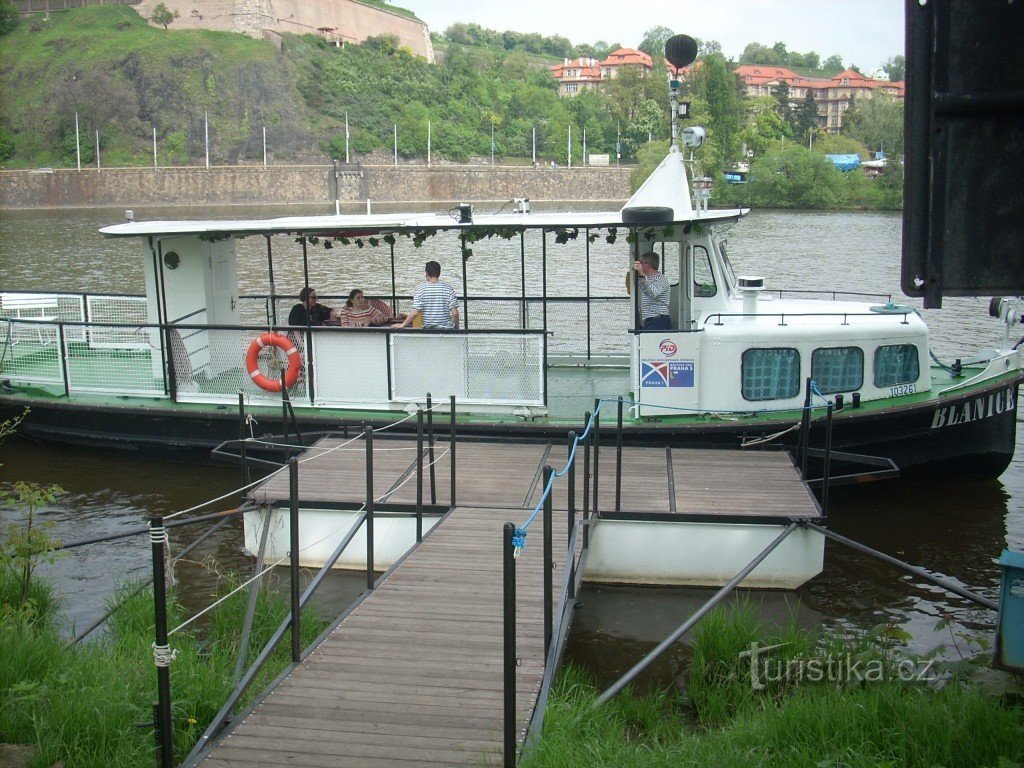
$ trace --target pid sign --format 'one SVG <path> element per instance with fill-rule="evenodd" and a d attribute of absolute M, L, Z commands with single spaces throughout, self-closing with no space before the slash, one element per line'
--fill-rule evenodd
<path fill-rule="evenodd" d="M 664 357 L 674 357 L 678 351 L 678 347 L 676 343 L 670 339 L 665 339 L 660 342 L 659 349 L 661 353 Z"/>

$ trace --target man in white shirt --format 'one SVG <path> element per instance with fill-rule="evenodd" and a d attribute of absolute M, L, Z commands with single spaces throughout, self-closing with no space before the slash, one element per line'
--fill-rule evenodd
<path fill-rule="evenodd" d="M 439 280 L 441 268 L 437 261 L 428 261 L 425 267 L 425 281 L 416 286 L 414 290 L 412 309 L 403 321 L 392 326 L 394 328 L 404 328 L 411 324 L 416 316 L 421 315 L 424 328 L 443 329 L 458 329 L 459 317 L 456 293 L 450 285 Z"/>

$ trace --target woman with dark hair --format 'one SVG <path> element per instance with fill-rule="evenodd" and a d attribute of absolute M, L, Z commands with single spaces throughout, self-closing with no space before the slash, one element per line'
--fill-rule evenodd
<path fill-rule="evenodd" d="M 378 306 L 368 301 L 361 289 L 353 289 L 340 313 L 340 326 L 345 327 L 372 327 L 389 325 L 393 319 Z"/>

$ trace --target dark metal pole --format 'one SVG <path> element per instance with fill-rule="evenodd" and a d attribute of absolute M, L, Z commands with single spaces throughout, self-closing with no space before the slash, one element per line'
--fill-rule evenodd
<path fill-rule="evenodd" d="M 595 705 L 603 704 L 619 692 L 653 661 L 685 634 L 702 618 L 719 603 L 796 529 L 798 523 L 792 522 L 779 535 L 731 580 L 717 592 L 668 637 L 649 653 L 595 700 Z"/>
<path fill-rule="evenodd" d="M 586 295 L 587 299 L 585 307 L 586 311 L 587 345 L 587 359 L 590 360 L 592 353 L 592 329 L 590 293 L 591 293 L 590 268 L 590 249 L 589 228 L 586 229 L 585 249 L 586 271 Z"/>
<path fill-rule="evenodd" d="M 517 662 L 516 653 L 516 570 L 513 539 L 515 528 L 513 522 L 506 522 L 503 531 L 503 678 L 504 700 L 504 739 L 503 762 L 504 768 L 515 768 L 517 740 L 516 673 Z"/>
<path fill-rule="evenodd" d="M 544 554 L 543 563 L 544 571 L 543 578 L 544 600 L 544 640 L 545 664 L 547 662 L 553 630 L 553 571 L 554 565 L 552 547 L 552 503 L 551 492 L 544 497 L 543 510 L 543 522 L 544 528 L 543 539 Z M 543 472 L 544 489 L 548 488 L 553 471 L 549 465 L 545 465 Z"/>
<path fill-rule="evenodd" d="M 281 369 L 280 381 L 282 400 L 282 428 L 284 449 L 284 460 L 287 464 L 291 455 L 289 444 L 290 440 L 289 432 L 288 405 L 287 389 L 285 383 L 286 369 Z M 275 350 L 272 354 L 277 354 Z"/>
<path fill-rule="evenodd" d="M 615 511 L 621 511 L 622 465 L 623 437 L 623 398 L 619 396 L 617 402 L 616 443 L 616 469 L 615 492 Z"/>
<path fill-rule="evenodd" d="M 167 618 L 167 602 L 164 553 L 166 534 L 162 516 L 156 516 L 150 519 L 150 537 L 152 554 L 155 621 L 155 640 L 154 657 L 157 668 L 158 696 L 159 715 L 156 725 L 160 735 L 159 764 L 162 768 L 172 768 L 174 764 L 172 710 L 169 667 L 172 657 L 168 643 Z"/>
<path fill-rule="evenodd" d="M 465 232 L 460 237 L 461 252 L 462 272 L 463 296 L 463 312 L 462 327 L 468 330 L 469 326 L 468 315 L 468 284 L 467 267 L 468 257 L 466 254 L 466 247 Z"/>
<path fill-rule="evenodd" d="M 265 235 L 267 249 L 268 271 L 270 294 L 270 303 L 268 319 L 272 327 L 277 325 L 277 320 L 276 291 L 273 264 L 271 240 L 271 235 Z"/>
<path fill-rule="evenodd" d="M 827 407 L 823 465 L 822 486 L 822 515 L 827 517 L 829 500 L 830 461 L 833 421 L 833 413 L 834 405 L 830 402 Z"/>
<path fill-rule="evenodd" d="M 241 484 L 244 488 L 248 483 L 247 448 L 245 428 L 246 424 L 244 400 L 244 392 L 239 389 L 238 394 L 239 420 L 240 464 L 241 472 Z"/>
<path fill-rule="evenodd" d="M 453 510 L 456 505 L 456 441 L 456 398 L 453 394 L 450 398 L 450 505 Z"/>
<path fill-rule="evenodd" d="M 434 447 L 435 443 L 433 427 L 433 414 L 431 393 L 428 392 L 426 396 L 428 448 L 431 505 L 435 507 L 437 503 L 436 490 L 435 453 Z"/>
<path fill-rule="evenodd" d="M 422 542 L 422 522 L 423 500 L 423 464 L 424 432 L 423 409 L 417 409 L 417 457 L 416 474 L 417 478 L 416 499 L 416 538 L 417 542 Z"/>
<path fill-rule="evenodd" d="M 809 441 L 810 423 L 810 408 L 812 392 L 811 389 L 811 379 L 807 378 L 805 384 L 805 397 L 798 440 L 798 452 L 800 463 L 802 479 L 807 480 L 807 465 Z"/>
<path fill-rule="evenodd" d="M 567 476 L 568 486 L 567 491 L 568 525 L 567 535 L 570 539 L 575 520 L 576 503 L 575 492 L 575 459 L 573 456 L 573 448 L 576 441 L 576 432 L 570 431 L 567 437 L 567 461 L 568 465 L 567 472 Z"/>
<path fill-rule="evenodd" d="M 587 432 L 584 448 L 584 469 L 583 502 L 583 511 L 582 518 L 584 522 L 589 521 L 590 511 L 591 456 L 592 436 L 591 432 Z M 583 530 L 584 542 L 584 549 L 589 545 L 589 526 L 585 525 Z M 584 429 L 585 431 L 590 422 L 590 412 L 585 412 Z"/>
<path fill-rule="evenodd" d="M 599 501 L 598 497 L 599 489 L 599 463 L 600 441 L 600 401 L 595 398 L 595 407 L 593 433 L 593 503 L 592 508 L 595 515 L 599 513 Z"/>
<path fill-rule="evenodd" d="M 63 322 L 57 323 L 57 339 L 61 365 L 65 398 L 70 396 L 70 376 L 68 366 L 68 355 L 65 340 L 65 331 Z"/>
<path fill-rule="evenodd" d="M 299 580 L 299 560 L 300 556 L 299 539 L 299 511 L 298 460 L 295 456 L 289 460 L 290 514 L 289 530 L 290 534 L 290 582 L 291 604 L 291 655 L 293 663 L 298 663 L 301 655 L 301 639 L 300 630 L 301 608 L 299 604 L 300 589 Z"/>
<path fill-rule="evenodd" d="M 879 559 L 940 587 L 952 593 L 965 598 L 975 603 L 994 610 L 1000 610 L 997 602 L 984 597 L 962 587 L 946 579 L 936 576 L 921 568 L 912 565 L 813 523 L 807 522 L 807 527 L 851 548 Z"/>
<path fill-rule="evenodd" d="M 394 242 L 390 242 L 390 249 L 391 283 L 392 287 L 391 306 L 393 315 L 397 315 L 397 291 L 395 259 L 395 246 Z"/>
<path fill-rule="evenodd" d="M 527 320 L 528 314 L 526 296 L 525 253 L 525 229 L 520 234 L 520 250 L 521 272 L 521 295 L 520 314 L 521 330 L 527 329 Z"/>
<path fill-rule="evenodd" d="M 366 562 L 367 589 L 372 590 L 374 586 L 374 544 L 373 533 L 374 494 L 373 471 L 373 429 L 367 425 L 364 430 L 366 441 L 366 538 L 367 545 Z"/>

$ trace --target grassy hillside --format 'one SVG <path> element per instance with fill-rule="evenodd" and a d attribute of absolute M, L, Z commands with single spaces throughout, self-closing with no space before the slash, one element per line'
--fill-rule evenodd
<path fill-rule="evenodd" d="M 262 125 L 276 138 L 275 147 L 285 155 L 301 154 L 316 147 L 307 130 L 307 110 L 294 86 L 293 64 L 271 44 L 234 34 L 201 30 L 169 31 L 150 27 L 134 10 L 126 7 L 92 7 L 25 19 L 3 39 L 0 57 L 0 123 L 10 132 L 14 154 L 7 162 L 8 167 L 75 164 L 75 115 L 77 111 L 85 162 L 91 162 L 96 130 L 100 131 L 101 159 L 108 166 L 152 163 L 152 132 L 155 126 L 162 164 L 182 163 L 204 155 L 204 114 L 209 113 L 212 160 L 226 162 L 262 155 Z"/>

